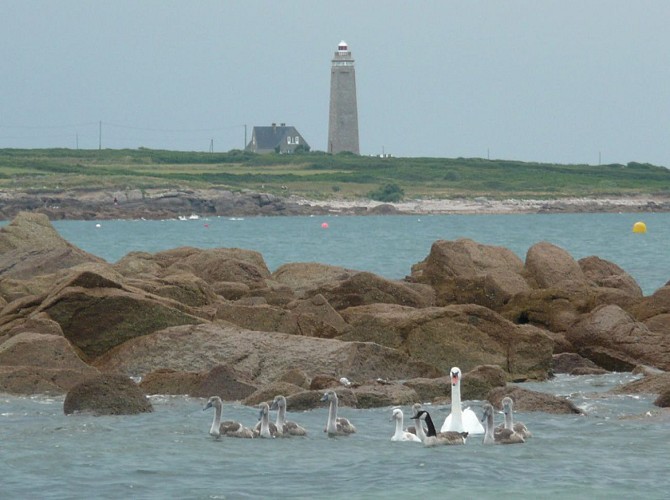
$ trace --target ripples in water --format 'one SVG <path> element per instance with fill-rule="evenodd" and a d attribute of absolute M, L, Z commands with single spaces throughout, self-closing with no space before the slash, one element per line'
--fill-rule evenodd
<path fill-rule="evenodd" d="M 326 408 L 289 414 L 311 431 L 309 437 L 268 440 L 213 439 L 207 434 L 213 414 L 202 411 L 204 400 L 185 397 L 152 396 L 155 413 L 132 416 L 63 416 L 62 398 L 16 397 L 1 398 L 0 426 L 3 460 L 3 496 L 54 498 L 242 498 L 374 498 L 443 497 L 460 495 L 464 498 L 577 498 L 632 498 L 644 492 L 646 498 L 665 498 L 669 418 L 646 418 L 647 412 L 658 414 L 650 396 L 612 395 L 605 391 L 635 378 L 628 373 L 599 376 L 560 376 L 548 382 L 524 385 L 531 389 L 566 395 L 580 407 L 588 409 L 588 416 L 516 413 L 535 434 L 524 446 L 482 446 L 480 436 L 472 436 L 465 446 L 426 448 L 419 444 L 391 442 L 390 408 L 363 410 L 341 407 L 341 412 L 359 428 L 354 436 L 330 439 L 322 432 L 326 419 Z M 257 409 L 229 403 L 224 405 L 224 418 L 234 418 L 251 425 L 257 420 Z M 450 411 L 448 406 L 432 406 L 430 412 L 440 424 Z M 480 402 L 468 402 L 480 414 Z"/>

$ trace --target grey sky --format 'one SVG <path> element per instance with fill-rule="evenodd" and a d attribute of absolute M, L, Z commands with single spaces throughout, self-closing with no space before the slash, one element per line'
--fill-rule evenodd
<path fill-rule="evenodd" d="M 207 151 L 213 138 L 215 152 L 244 147 L 244 128 L 283 122 L 296 127 L 315 150 L 325 150 L 327 138 L 330 61 L 340 39 L 347 40 L 356 61 L 361 153 L 403 156 L 482 157 L 564 163 L 602 163 L 638 161 L 670 166 L 670 0 L 532 0 L 384 1 L 250 0 L 204 1 L 128 0 L 103 1 L 0 0 L 0 147 L 69 147 L 98 148 L 98 122 L 102 121 L 102 145 L 109 148 L 138 147 Z"/>

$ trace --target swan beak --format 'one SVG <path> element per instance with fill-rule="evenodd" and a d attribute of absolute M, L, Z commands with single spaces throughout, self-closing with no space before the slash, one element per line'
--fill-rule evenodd
<path fill-rule="evenodd" d="M 415 415 L 409 418 L 413 419 L 417 419 L 421 418 L 417 415 Z"/>
<path fill-rule="evenodd" d="M 451 379 L 452 386 L 456 386 L 458 382 L 458 377 L 452 374 Z"/>
<path fill-rule="evenodd" d="M 322 402 L 324 402 L 328 400 L 328 398 L 327 394 L 324 394 L 320 400 Z"/>
<path fill-rule="evenodd" d="M 212 403 L 210 402 L 208 403 L 207 403 L 205 407 L 203 408 L 203 412 L 204 411 L 212 407 Z"/>

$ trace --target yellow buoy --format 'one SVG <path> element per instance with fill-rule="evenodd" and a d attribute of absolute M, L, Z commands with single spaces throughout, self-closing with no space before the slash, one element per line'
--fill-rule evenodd
<path fill-rule="evenodd" d="M 640 221 L 635 223 L 632 230 L 635 233 L 646 233 L 647 229 L 645 223 Z"/>

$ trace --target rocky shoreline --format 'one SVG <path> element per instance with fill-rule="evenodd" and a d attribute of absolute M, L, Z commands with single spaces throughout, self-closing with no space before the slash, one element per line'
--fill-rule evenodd
<path fill-rule="evenodd" d="M 568 400 L 508 386 L 508 382 L 545 379 L 555 373 L 593 374 L 645 367 L 647 384 L 636 385 L 631 391 L 659 393 L 659 405 L 668 405 L 670 358 L 670 284 L 645 297 L 633 278 L 616 265 L 593 256 L 575 261 L 565 250 L 543 241 L 530 247 L 524 262 L 508 249 L 480 244 L 471 240 L 436 241 L 425 259 L 413 265 L 410 277 L 390 281 L 375 274 L 315 263 L 290 263 L 270 273 L 261 254 L 250 250 L 178 248 L 156 253 L 132 252 L 113 265 L 64 241 L 43 214 L 23 212 L 0 231 L 0 391 L 21 394 L 77 392 L 71 408 L 96 409 L 95 387 L 118 388 L 118 399 L 107 411 L 121 412 L 138 407 L 138 398 L 117 375 L 136 378 L 143 393 L 184 394 L 199 397 L 215 395 L 253 405 L 284 393 L 292 409 L 314 408 L 326 388 L 337 387 L 343 404 L 363 408 L 449 400 L 451 366 L 463 369 L 463 399 L 487 399 L 497 405 L 504 394 L 513 393 L 520 411 L 579 412 Z"/>
<path fill-rule="evenodd" d="M 499 200 L 482 197 L 472 199 L 408 200 L 397 203 L 384 203 L 367 200 L 337 200 L 316 201 L 289 195 L 283 197 L 267 193 L 245 192 L 211 189 L 133 189 L 112 191 L 93 189 L 33 192 L 12 190 L 0 190 L 0 220 L 10 220 L 22 211 L 46 214 L 50 220 L 74 219 L 78 220 L 135 219 L 165 219 L 194 216 L 204 217 L 211 216 L 247 217 L 251 216 L 314 215 L 473 214 L 538 213 L 632 212 L 670 212 L 670 197 L 652 196 L 597 198 L 569 198 L 549 200 L 525 199 L 513 199 Z"/>

